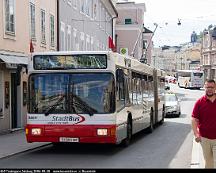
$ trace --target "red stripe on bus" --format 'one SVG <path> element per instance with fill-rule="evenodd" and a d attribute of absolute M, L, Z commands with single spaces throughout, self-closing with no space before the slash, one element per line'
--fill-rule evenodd
<path fill-rule="evenodd" d="M 28 132 L 28 134 L 26 134 L 27 141 L 30 142 L 59 142 L 59 137 L 78 138 L 80 143 L 116 143 L 116 125 L 49 125 L 27 125 L 26 128 Z M 98 136 L 97 133 L 97 129 L 108 129 L 108 135 L 106 136 Z M 32 135 L 30 131 L 34 128 L 40 128 L 41 130 L 41 135 Z"/>

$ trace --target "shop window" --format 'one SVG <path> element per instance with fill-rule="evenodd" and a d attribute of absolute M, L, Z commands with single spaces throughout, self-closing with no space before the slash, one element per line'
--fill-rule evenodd
<path fill-rule="evenodd" d="M 128 18 L 126 19 L 125 20 L 125 24 L 132 24 L 132 19 Z"/>
<path fill-rule="evenodd" d="M 23 84 L 23 106 L 26 106 L 27 102 L 27 82 L 24 81 Z"/>
<path fill-rule="evenodd" d="M 9 83 L 7 80 L 5 83 L 5 108 L 9 108 L 10 101 L 9 88 Z"/>

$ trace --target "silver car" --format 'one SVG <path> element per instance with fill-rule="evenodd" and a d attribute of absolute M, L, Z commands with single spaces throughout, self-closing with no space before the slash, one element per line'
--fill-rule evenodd
<path fill-rule="evenodd" d="M 166 93 L 165 96 L 165 105 L 166 117 L 171 116 L 179 117 L 181 114 L 180 101 L 177 97 L 175 93 Z"/>

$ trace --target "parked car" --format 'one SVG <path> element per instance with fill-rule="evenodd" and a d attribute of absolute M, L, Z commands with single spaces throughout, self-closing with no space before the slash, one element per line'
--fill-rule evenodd
<path fill-rule="evenodd" d="M 167 83 L 172 83 L 176 84 L 176 80 L 177 81 L 175 77 L 173 76 L 167 76 L 166 75 L 165 80 L 169 82 Z"/>
<path fill-rule="evenodd" d="M 179 117 L 181 115 L 180 100 L 175 93 L 169 92 L 165 94 L 165 105 L 166 117 L 171 116 Z"/>

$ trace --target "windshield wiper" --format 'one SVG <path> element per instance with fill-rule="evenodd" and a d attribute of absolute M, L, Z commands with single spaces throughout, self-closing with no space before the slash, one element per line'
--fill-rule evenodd
<path fill-rule="evenodd" d="M 98 112 L 98 111 L 90 106 L 84 101 L 79 97 L 77 95 L 73 95 L 74 99 L 75 97 L 75 101 L 74 104 L 73 102 L 74 106 L 80 107 L 79 108 L 85 112 L 85 111 L 91 116 L 93 116 L 93 114 Z"/>
<path fill-rule="evenodd" d="M 44 116 L 47 116 L 60 104 L 63 100 L 65 96 L 64 94 L 63 96 L 62 96 L 57 100 L 55 104 L 52 105 L 47 108 L 44 114 L 46 115 Z"/>

